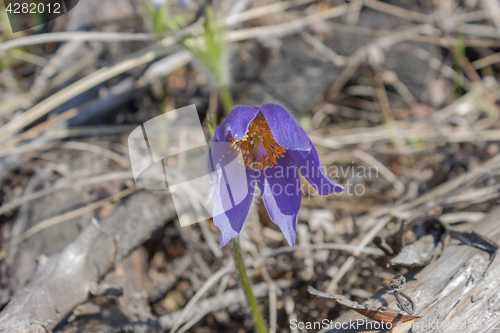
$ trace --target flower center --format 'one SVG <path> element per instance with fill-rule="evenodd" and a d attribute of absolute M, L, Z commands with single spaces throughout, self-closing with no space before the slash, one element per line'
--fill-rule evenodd
<path fill-rule="evenodd" d="M 262 113 L 259 113 L 255 119 L 250 124 L 246 136 L 242 139 L 238 140 L 230 138 L 233 148 L 241 153 L 244 160 L 244 164 L 246 168 L 252 168 L 262 170 L 268 166 L 272 167 L 277 165 L 277 159 L 284 157 L 286 150 L 276 142 L 270 129 Z"/>

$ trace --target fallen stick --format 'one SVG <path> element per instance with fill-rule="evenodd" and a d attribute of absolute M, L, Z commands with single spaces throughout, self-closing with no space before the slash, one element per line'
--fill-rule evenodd
<path fill-rule="evenodd" d="M 440 333 L 449 332 L 495 332 L 500 326 L 500 312 L 497 311 L 500 300 L 498 277 L 500 273 L 500 259 L 496 256 L 490 261 L 487 254 L 480 250 L 470 246 L 453 242 L 446 247 L 441 257 L 424 268 L 413 277 L 409 273 L 410 279 L 406 286 L 405 291 L 415 302 L 416 310 L 414 315 L 422 317 L 419 321 L 413 324 L 411 332 L 418 333 L 431 331 Z M 498 208 L 488 214 L 480 223 L 472 225 L 468 230 L 473 230 L 479 234 L 486 235 L 495 242 L 500 242 L 500 223 L 498 219 L 500 209 Z M 366 318 L 353 311 L 349 311 L 331 322 L 332 327 L 340 327 L 344 322 L 344 329 L 333 329 L 327 333 L 336 333 L 359 332 L 367 327 L 353 325 L 354 330 L 349 329 L 349 323 Z M 370 299 L 365 303 L 374 306 L 381 306 L 381 295 L 386 300 L 390 308 L 397 309 L 391 296 L 382 294 L 378 297 Z"/>
<path fill-rule="evenodd" d="M 244 294 L 241 288 L 227 291 L 221 295 L 208 298 L 199 302 L 190 314 L 190 317 L 182 319 L 182 324 L 189 322 L 197 322 L 207 314 L 225 309 L 233 305 L 239 304 L 244 305 L 246 301 Z M 135 322 L 125 325 L 123 327 L 113 330 L 114 333 L 131 332 L 155 332 L 159 330 L 163 330 L 172 328 L 179 317 L 182 313 L 183 309 L 162 316 L 155 320 Z M 251 286 L 256 298 L 264 297 L 268 296 L 268 288 L 269 284 L 266 282 L 262 282 Z M 281 288 L 289 287 L 289 281 L 283 280 L 276 280 L 275 283 Z"/>
<path fill-rule="evenodd" d="M 100 223 L 91 223 L 61 252 L 49 258 L 38 267 L 31 281 L 20 294 L 12 299 L 0 314 L 0 332 L 4 333 L 25 332 L 37 332 L 42 333 L 49 332 L 79 304 L 88 299 L 90 287 L 117 263 L 125 257 L 135 248 L 144 242 L 152 232 L 176 216 L 176 212 L 171 202 L 162 202 L 163 195 L 156 195 L 146 192 L 139 192 L 129 197 L 124 204 L 119 206 L 116 211 L 107 217 Z"/>

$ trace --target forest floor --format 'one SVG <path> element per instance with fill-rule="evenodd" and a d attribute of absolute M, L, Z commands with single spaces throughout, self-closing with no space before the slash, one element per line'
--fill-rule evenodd
<path fill-rule="evenodd" d="M 320 196 L 312 192 L 304 194 L 299 215 L 297 244 L 291 249 L 276 225 L 271 222 L 262 203 L 242 233 L 241 242 L 249 275 L 270 332 L 296 332 L 290 322 L 317 322 L 338 317 L 346 311 L 332 300 L 317 300 L 306 291 L 309 286 L 363 303 L 387 285 L 395 274 L 413 275 L 460 241 L 442 242 L 430 220 L 457 232 L 470 229 L 498 205 L 500 160 L 499 84 L 500 58 L 500 6 L 497 0 L 440 1 L 436 0 L 284 1 L 254 0 L 216 4 L 236 22 L 228 26 L 231 82 L 230 89 L 237 104 L 256 105 L 273 102 L 286 106 L 310 136 L 331 179 L 347 188 L 341 195 Z M 55 332 L 169 332 L 252 332 L 252 322 L 232 262 L 229 246 L 219 249 L 220 232 L 210 220 L 182 228 L 167 191 L 139 189 L 134 183 L 127 147 L 128 136 L 134 128 L 166 111 L 195 104 L 208 138 L 207 112 L 215 112 L 222 120 L 222 110 L 209 74 L 180 47 L 163 47 L 169 38 L 156 42 L 149 37 L 115 39 L 108 32 L 136 34 L 152 32 L 141 2 L 122 0 L 87 0 L 47 26 L 43 32 L 100 32 L 95 38 L 40 40 L 30 39 L 29 32 L 13 34 L 1 30 L 0 117 L 0 281 L 0 316 L 12 315 L 12 305 L 27 299 L 56 304 L 65 297 L 83 300 L 54 317 L 34 318 Z M 107 290 L 88 294 L 88 265 L 60 280 L 61 289 L 39 294 L 45 264 L 54 260 L 96 223 L 117 237 L 108 263 L 89 247 L 80 253 L 99 261 L 96 281 Z M 390 262 L 403 247 L 432 234 L 435 247 L 403 265 Z M 386 237 L 393 254 L 382 251 Z M 85 297 L 71 294 L 81 287 Z"/>

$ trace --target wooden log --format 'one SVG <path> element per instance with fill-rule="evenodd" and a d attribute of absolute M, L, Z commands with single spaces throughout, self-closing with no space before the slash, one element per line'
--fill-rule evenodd
<path fill-rule="evenodd" d="M 415 301 L 416 309 L 414 315 L 422 317 L 418 322 L 413 324 L 412 333 L 434 332 L 439 333 L 450 332 L 460 332 L 464 333 L 473 332 L 498 332 L 500 328 L 500 256 L 495 256 L 490 263 L 488 253 L 453 240 L 448 245 L 440 257 L 417 273 L 412 278 L 410 273 L 410 280 L 403 291 Z M 497 243 L 500 243 L 500 208 L 491 212 L 479 223 L 470 226 L 467 230 L 486 236 Z M 348 324 L 366 318 L 353 311 L 348 311 L 337 319 L 330 321 L 328 333 L 364 332 L 371 327 L 363 325 Z M 393 297 L 386 292 L 381 292 L 365 303 L 374 306 L 387 306 L 393 309 L 397 309 Z M 340 328 L 343 323 L 345 329 Z M 383 304 L 384 300 L 388 303 Z"/>
<path fill-rule="evenodd" d="M 171 201 L 163 203 L 160 196 L 145 192 L 139 192 L 131 196 L 100 224 L 90 223 L 64 250 L 53 256 L 39 266 L 32 280 L 20 294 L 12 299 L 0 314 L 0 332 L 4 333 L 33 332 L 43 333 L 48 332 L 70 313 L 75 306 L 87 300 L 90 289 L 110 269 L 149 237 L 152 232 L 163 225 L 167 221 L 175 217 L 176 212 Z"/>

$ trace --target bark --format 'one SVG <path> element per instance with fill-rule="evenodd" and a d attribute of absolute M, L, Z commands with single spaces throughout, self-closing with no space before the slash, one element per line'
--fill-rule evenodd
<path fill-rule="evenodd" d="M 412 298 L 416 306 L 416 311 L 413 315 L 423 317 L 413 326 L 412 333 L 432 332 L 464 332 L 497 332 L 500 327 L 500 279 L 500 257 L 495 255 L 490 262 L 488 253 L 453 240 L 445 249 L 442 255 L 436 260 L 411 277 L 411 272 L 406 276 L 411 278 L 403 291 Z M 486 236 L 495 242 L 500 244 L 500 209 L 495 209 L 486 216 L 480 223 L 472 225 L 468 230 Z M 334 320 L 331 325 L 346 323 L 366 318 L 353 311 L 348 311 L 340 317 Z M 365 325 L 350 329 L 333 329 L 328 332 L 335 333 L 360 332 L 369 328 Z M 385 293 L 378 293 L 382 298 L 386 300 L 390 308 L 397 309 L 393 297 Z M 366 303 L 377 306 L 384 305 L 380 301 L 381 297 L 373 298 Z"/>

